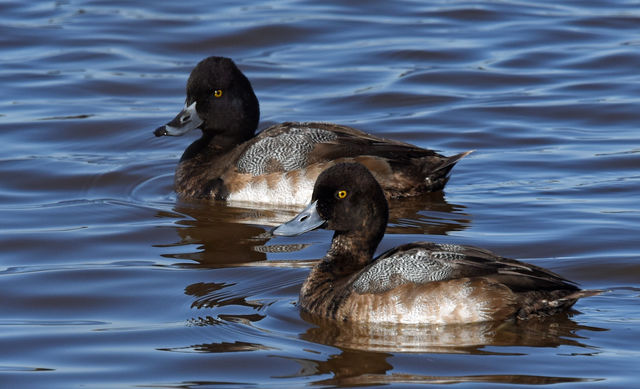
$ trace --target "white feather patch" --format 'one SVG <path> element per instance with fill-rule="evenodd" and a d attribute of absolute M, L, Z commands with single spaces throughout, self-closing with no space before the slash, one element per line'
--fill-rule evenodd
<path fill-rule="evenodd" d="M 268 185 L 266 179 L 257 180 L 250 183 L 240 190 L 230 194 L 227 200 L 231 203 L 235 202 L 246 203 L 261 203 L 277 205 L 298 205 L 303 206 L 310 202 L 314 184 L 315 182 L 306 178 L 304 174 L 300 174 L 300 178 L 296 180 L 296 185 L 294 186 L 291 179 L 285 174 L 272 185 Z"/>
<path fill-rule="evenodd" d="M 490 319 L 490 314 L 487 310 L 486 301 L 479 300 L 471 297 L 473 290 L 467 286 L 462 286 L 456 294 L 437 293 L 420 296 L 408 303 L 400 296 L 394 294 L 390 303 L 380 307 L 371 307 L 367 321 L 381 323 L 422 324 L 441 324 L 482 322 Z"/>

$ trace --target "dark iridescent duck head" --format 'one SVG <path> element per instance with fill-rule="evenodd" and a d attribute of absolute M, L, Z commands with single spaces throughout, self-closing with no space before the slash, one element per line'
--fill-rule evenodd
<path fill-rule="evenodd" d="M 274 235 L 295 235 L 319 228 L 335 230 L 331 247 L 326 255 L 312 270 L 302 286 L 299 299 L 299 307 L 312 315 L 343 321 L 381 322 L 423 324 L 445 324 L 478 322 L 549 315 L 569 308 L 580 298 L 597 292 L 582 291 L 572 282 L 543 268 L 499 256 L 487 250 L 470 246 L 421 242 L 406 244 L 390 250 L 374 259 L 373 254 L 384 233 L 387 221 L 388 209 L 382 189 L 370 172 L 360 164 L 342 163 L 325 170 L 318 178 L 314 188 L 311 204 L 295 218 L 273 230 Z"/>
<path fill-rule="evenodd" d="M 184 109 L 169 123 L 156 129 L 154 133 L 157 136 L 179 136 L 199 127 L 207 137 L 225 138 L 232 140 L 234 144 L 243 142 L 253 137 L 259 121 L 259 104 L 249 81 L 231 59 L 222 57 L 209 57 L 198 63 L 191 73 L 186 86 L 186 99 Z"/>
<path fill-rule="evenodd" d="M 330 255 L 343 255 L 347 257 L 345 263 L 358 262 L 355 266 L 364 266 L 371 258 L 384 234 L 388 218 L 388 206 L 382 189 L 370 172 L 363 165 L 352 163 L 340 163 L 324 171 L 318 178 L 315 184 L 311 203 L 294 219 L 280 226 L 273 231 L 274 235 L 297 235 L 318 228 L 323 228 L 335 231 L 334 242 Z"/>
<path fill-rule="evenodd" d="M 181 198 L 199 198 L 275 204 L 306 204 L 310 197 L 315 180 L 320 172 L 339 161 L 356 161 L 368 167 L 380 182 L 387 198 L 414 196 L 443 188 L 455 163 L 469 152 L 449 157 L 443 156 L 433 151 L 405 143 L 381 138 L 346 126 L 328 123 L 304 123 L 290 122 L 274 125 L 255 135 L 259 120 L 259 104 L 250 82 L 230 58 L 210 57 L 198 63 L 192 71 L 187 83 L 184 109 L 169 123 L 155 130 L 155 136 L 180 136 L 194 129 L 202 130 L 202 137 L 191 144 L 183 154 L 175 176 L 175 188 Z"/>

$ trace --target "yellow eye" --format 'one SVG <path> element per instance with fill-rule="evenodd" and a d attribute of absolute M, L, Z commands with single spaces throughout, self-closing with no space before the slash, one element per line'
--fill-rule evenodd
<path fill-rule="evenodd" d="M 337 192 L 336 193 L 336 197 L 339 199 L 344 199 L 347 195 L 347 191 L 345 190 L 341 190 Z"/>
<path fill-rule="evenodd" d="M 214 97 L 219 98 L 222 96 L 223 93 L 224 92 L 220 89 L 214 91 Z"/>

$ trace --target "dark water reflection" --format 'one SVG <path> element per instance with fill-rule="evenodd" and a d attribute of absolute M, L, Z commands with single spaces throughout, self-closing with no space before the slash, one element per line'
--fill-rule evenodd
<path fill-rule="evenodd" d="M 0 386 L 13 388 L 136 387 L 302 387 L 458 385 L 487 387 L 561 383 L 563 388 L 627 388 L 637 386 L 639 349 L 640 243 L 638 236 L 640 185 L 640 82 L 640 10 L 634 2 L 399 1 L 251 2 L 90 1 L 0 2 L 0 79 L 3 93 L 0 102 L 0 352 Z M 332 121 L 448 153 L 477 150 L 457 165 L 445 192 L 391 204 L 391 222 L 379 250 L 416 240 L 477 245 L 549 268 L 587 287 L 608 292 L 577 302 L 577 312 L 536 321 L 442 328 L 351 328 L 306 320 L 295 307 L 296 296 L 310 266 L 327 251 L 331 234 L 320 230 L 297 238 L 271 238 L 268 230 L 297 211 L 177 200 L 172 188 L 173 172 L 183 150 L 196 136 L 159 140 L 150 133 L 183 106 L 185 80 L 194 64 L 207 55 L 230 55 L 251 80 L 261 104 L 261 129 L 277 121 Z"/>
<path fill-rule="evenodd" d="M 255 250 L 252 250 L 252 246 L 262 245 L 269 239 L 265 235 L 265 228 L 259 226 L 260 221 L 268 220 L 269 213 L 228 207 L 223 204 L 200 203 L 182 204 L 175 207 L 175 211 L 186 217 L 176 222 L 179 227 L 174 230 L 178 235 L 176 241 L 167 244 L 165 246 L 196 250 L 167 255 L 168 257 L 181 260 L 194 261 L 205 267 L 266 260 L 266 255 Z"/>
<path fill-rule="evenodd" d="M 529 385 L 543 385 L 576 382 L 574 383 L 602 381 L 598 379 L 589 379 L 570 377 L 555 377 L 516 375 L 475 375 L 453 376 L 433 376 L 413 374 L 392 373 L 394 366 L 387 361 L 393 354 L 348 350 L 326 361 L 318 362 L 311 360 L 297 360 L 303 366 L 299 372 L 291 377 L 303 377 L 327 374 L 332 374 L 332 378 L 315 381 L 314 385 L 347 386 L 376 386 L 394 384 L 445 384 L 478 383 Z"/>
<path fill-rule="evenodd" d="M 165 247 L 191 249 L 196 251 L 166 254 L 168 258 L 194 261 L 205 267 L 225 266 L 267 260 L 267 253 L 293 252 L 306 248 L 309 244 L 267 244 L 271 238 L 270 229 L 294 217 L 301 209 L 294 207 L 266 208 L 248 204 L 229 205 L 222 202 L 192 201 L 181 201 L 173 209 L 174 213 L 159 212 L 158 217 L 175 218 L 175 214 L 184 215 L 183 219 L 175 221 L 178 238 L 175 242 L 157 245 L 157 247 Z M 464 230 L 470 223 L 469 215 L 464 214 L 464 206 L 450 204 L 445 200 L 442 191 L 404 200 L 392 200 L 388 233 L 426 235 L 447 235 L 452 232 Z"/>

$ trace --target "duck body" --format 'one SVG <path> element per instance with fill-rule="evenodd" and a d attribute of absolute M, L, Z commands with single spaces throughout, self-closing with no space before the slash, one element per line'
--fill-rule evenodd
<path fill-rule="evenodd" d="M 290 122 L 274 125 L 255 135 L 259 119 L 259 104 L 249 81 L 229 58 L 209 57 L 198 64 L 193 70 L 187 83 L 187 96 L 184 109 L 169 123 L 156 129 L 155 136 L 180 135 L 197 128 L 202 130 L 202 136 L 188 147 L 180 160 L 175 177 L 175 190 L 181 198 L 198 198 L 280 204 L 305 204 L 309 201 L 315 181 L 321 171 L 339 162 L 358 162 L 368 167 L 381 184 L 388 198 L 406 197 L 443 189 L 455 163 L 470 152 L 447 157 L 433 151 L 402 142 L 381 138 L 350 127 L 328 123 L 310 123 Z"/>
<path fill-rule="evenodd" d="M 547 270 L 531 265 L 501 257 L 477 247 L 423 242 L 416 242 L 398 247 L 376 258 L 362 269 L 352 274 L 345 274 L 342 267 L 336 265 L 336 259 L 328 257 L 313 269 L 301 289 L 299 304 L 302 309 L 315 315 L 341 321 L 353 321 L 413 324 L 441 324 L 466 323 L 502 320 L 514 318 L 525 319 L 534 316 L 550 315 L 570 308 L 581 294 L 579 288 L 574 284 Z"/>
<path fill-rule="evenodd" d="M 333 166 L 319 176 L 312 197 L 313 202 L 297 217 L 275 229 L 273 235 L 291 235 L 322 227 L 335 231 L 331 246 L 327 254 L 311 271 L 301 288 L 298 307 L 314 316 L 340 321 L 421 324 L 453 324 L 526 318 L 549 315 L 569 308 L 580 298 L 596 292 L 581 290 L 573 283 L 550 271 L 533 265 L 499 256 L 487 250 L 471 246 L 419 242 L 402 245 L 373 258 L 373 254 L 384 233 L 387 221 L 388 210 L 383 191 L 365 167 L 357 164 L 346 163 Z"/>
<path fill-rule="evenodd" d="M 432 151 L 400 142 L 380 138 L 349 127 L 326 123 L 300 123 L 288 122 L 269 127 L 254 137 L 229 150 L 222 150 L 210 143 L 194 155 L 190 152 L 183 157 L 177 169 L 175 180 L 176 191 L 182 198 L 202 198 L 246 202 L 261 202 L 277 204 L 308 204 L 317 177 L 325 169 L 340 162 L 351 161 L 360 163 L 368 167 L 383 184 L 387 198 L 399 198 L 442 189 L 447 181 L 452 166 L 467 153 L 450 157 L 444 157 Z"/>

